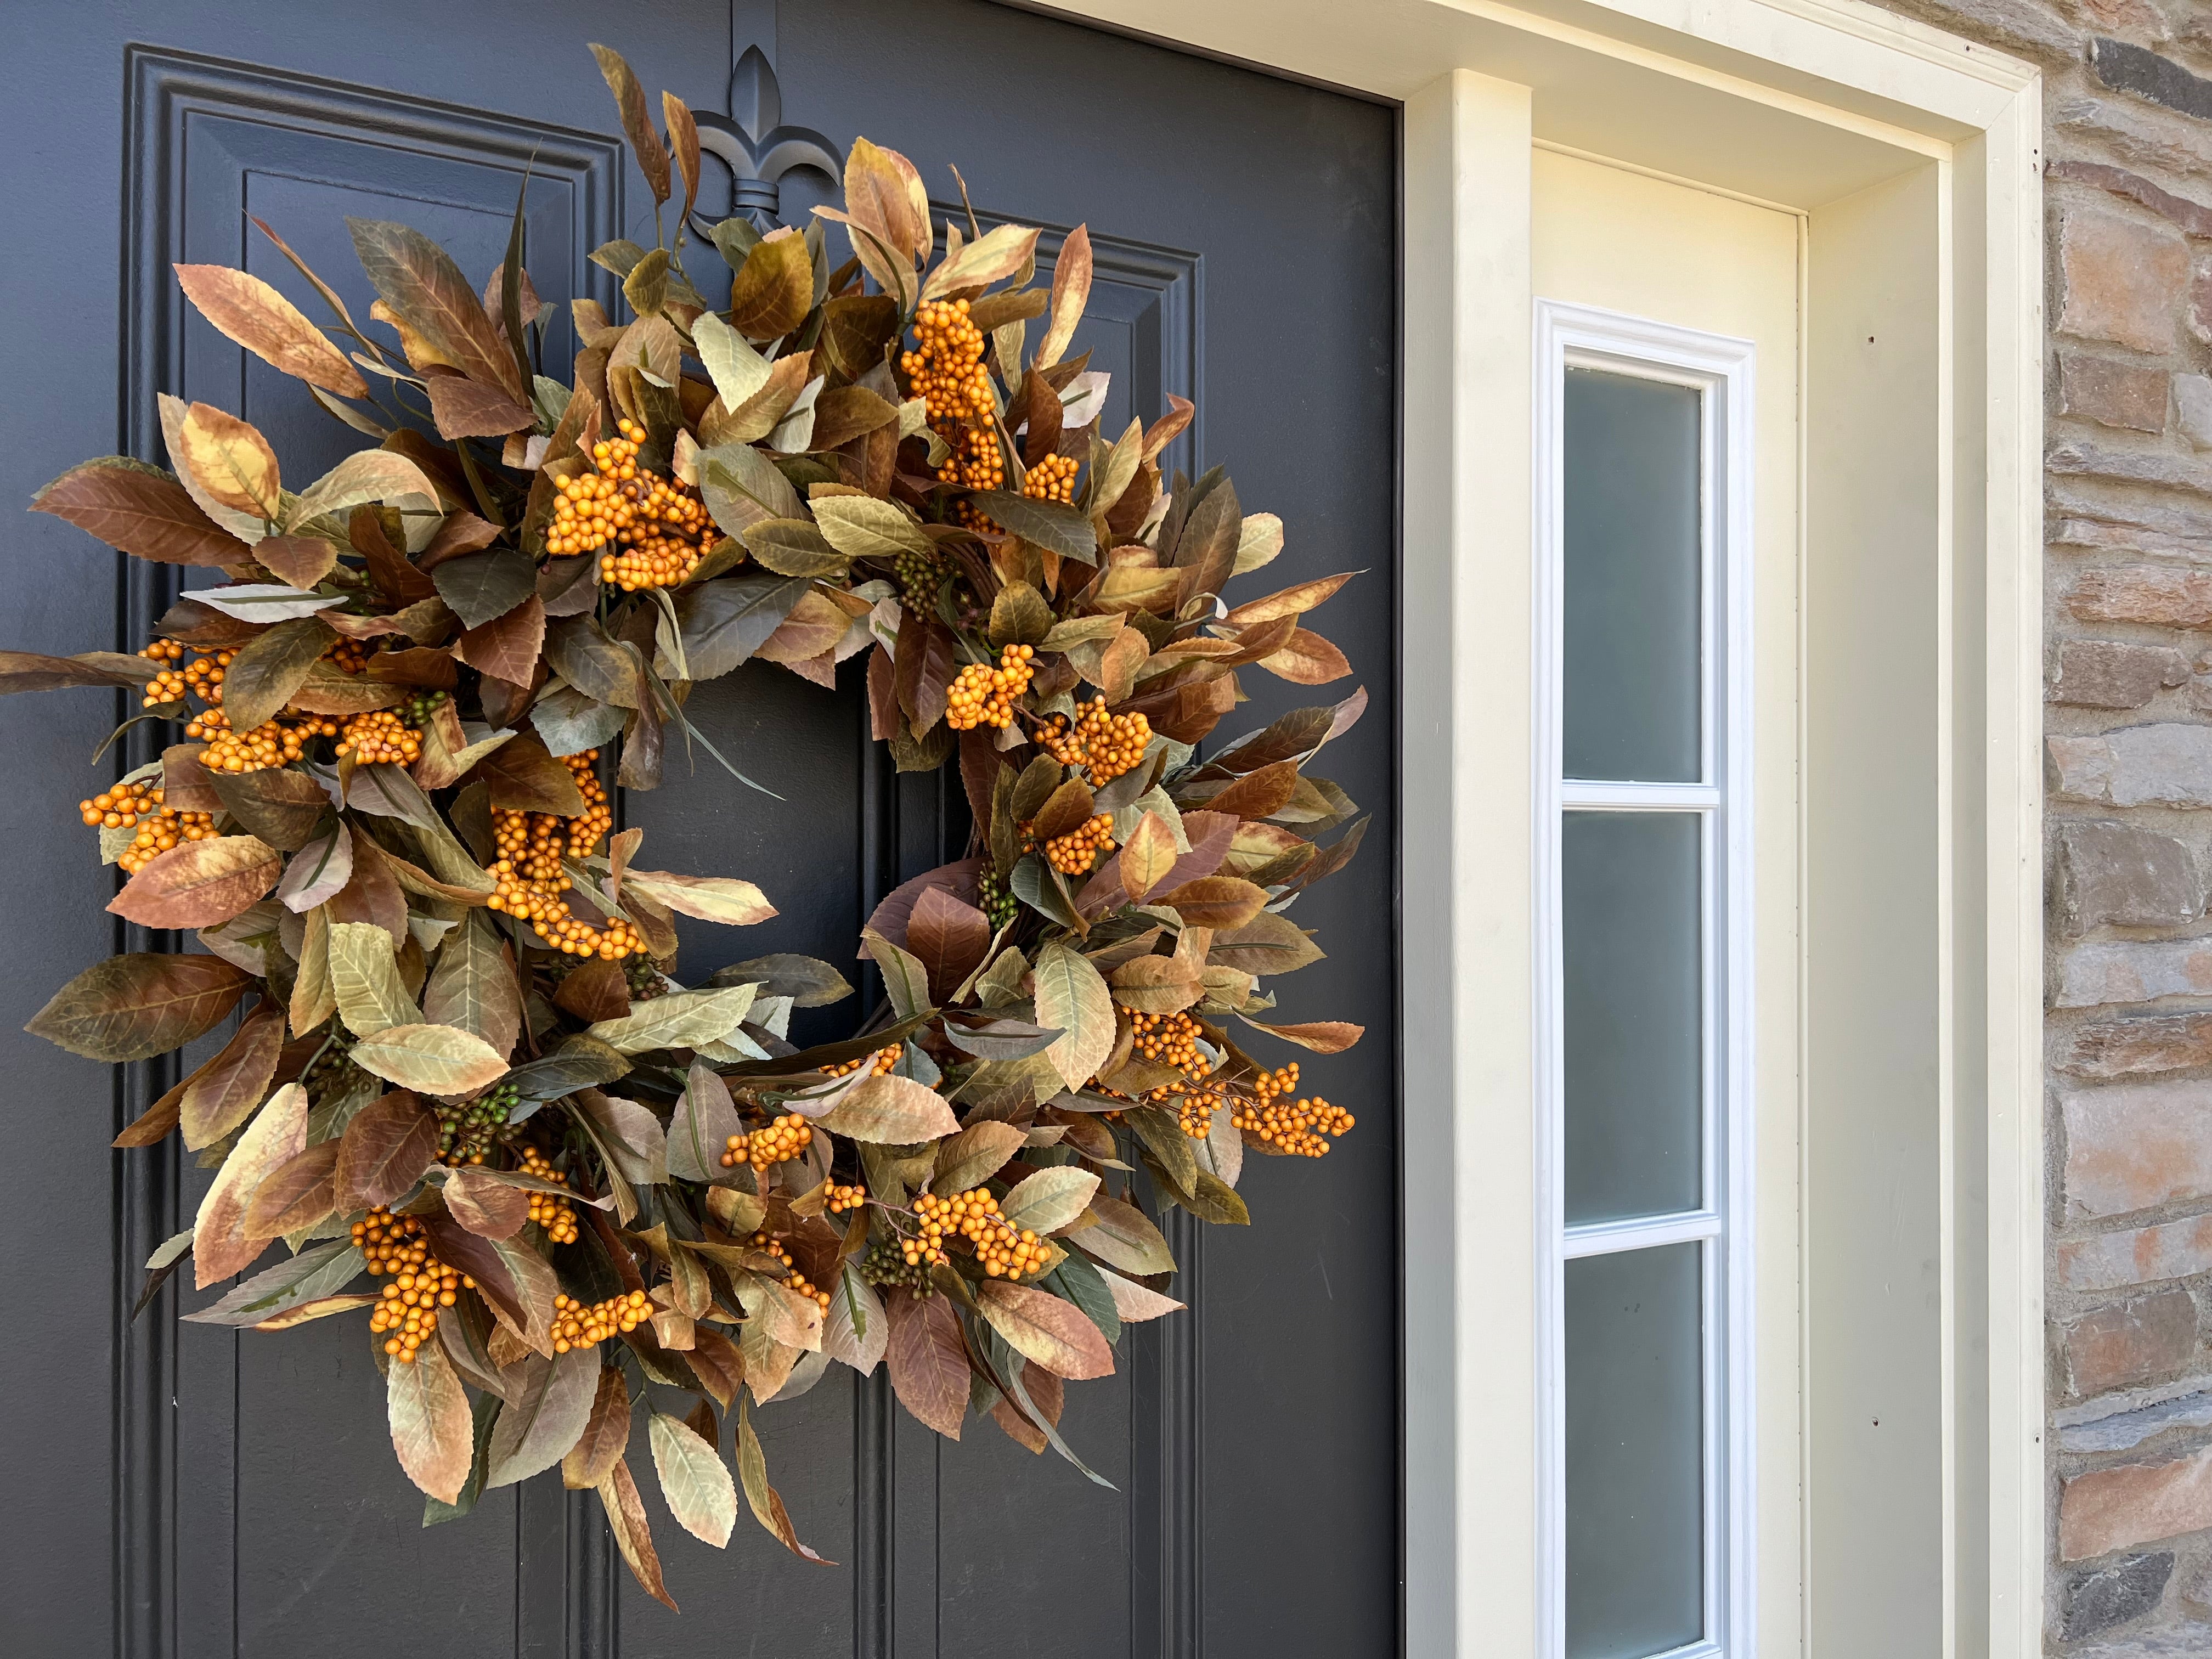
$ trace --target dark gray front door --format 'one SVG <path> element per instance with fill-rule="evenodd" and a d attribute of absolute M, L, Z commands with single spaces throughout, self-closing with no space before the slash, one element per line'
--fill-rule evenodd
<path fill-rule="evenodd" d="M 904 150 L 943 201 L 960 166 L 980 213 L 1061 230 L 1087 221 L 1099 263 L 1085 346 L 1114 375 L 1109 426 L 1188 394 L 1201 413 L 1170 459 L 1192 471 L 1225 461 L 1247 505 L 1286 520 L 1283 580 L 1362 568 L 1322 620 L 1373 698 L 1357 738 L 1332 749 L 1330 773 L 1376 818 L 1358 861 L 1300 903 L 1331 957 L 1279 986 L 1287 1017 L 1360 1020 L 1369 1041 L 1306 1071 L 1361 1122 L 1327 1161 L 1254 1160 L 1243 1183 L 1255 1224 L 1175 1234 L 1190 1311 L 1126 1336 L 1118 1376 L 1070 1389 L 1068 1438 L 1115 1492 L 972 1419 L 961 1443 L 942 1442 L 845 1369 L 760 1418 L 771 1467 L 804 1537 L 841 1565 L 809 1567 L 745 1524 L 720 1554 L 693 1541 L 647 1496 L 680 1618 L 643 1598 L 614 1558 L 595 1500 L 546 1478 L 489 1495 L 467 1521 L 428 1531 L 386 1438 L 381 1385 L 356 1322 L 264 1336 L 174 1322 L 205 1297 L 173 1287 L 131 1325 L 139 1261 L 192 1213 L 207 1176 L 174 1148 L 112 1154 L 106 1141 L 167 1079 L 146 1066 L 118 1078 L 20 1034 L 5 1044 L 4 1312 L 13 1351 L 0 1379 L 0 1651 L 27 1656 L 1340 1656 L 1396 1650 L 1400 1547 L 1395 914 L 1395 113 L 1388 108 L 977 0 L 662 0 L 647 7 L 519 0 L 204 0 L 16 8 L 0 187 L 14 256 L 0 264 L 11 405 L 0 499 L 18 503 L 76 460 L 118 450 L 160 459 L 154 395 L 167 390 L 244 413 L 309 477 L 351 446 L 296 388 L 186 316 L 167 269 L 175 260 L 242 264 L 313 304 L 248 219 L 264 218 L 365 312 L 343 216 L 404 219 L 439 237 L 474 274 L 496 264 L 523 169 L 532 170 L 529 268 L 548 300 L 611 293 L 587 250 L 651 222 L 586 41 L 618 46 L 647 86 L 722 111 L 736 55 L 758 43 L 779 70 L 787 119 Z M 738 763 L 787 799 L 777 807 L 708 766 L 622 805 L 663 864 L 755 878 L 782 915 L 743 936 L 686 935 L 684 976 L 770 949 L 842 955 L 880 892 L 959 851 L 968 829 L 957 782 L 896 778 L 870 750 L 857 670 L 833 694 L 759 665 L 705 689 L 696 714 Z M 82 692 L 0 704 L 10 944 L 0 969 L 0 1029 L 13 1033 L 63 980 L 131 939 L 101 912 L 112 888 L 73 811 L 119 767 L 86 763 L 118 712 Z M 58 520 L 21 517 L 9 526 L 0 647 L 137 649 L 168 596 Z M 1252 728 L 1314 695 L 1252 675 L 1223 737 Z M 796 219 L 822 192 L 794 180 L 783 206 Z"/>

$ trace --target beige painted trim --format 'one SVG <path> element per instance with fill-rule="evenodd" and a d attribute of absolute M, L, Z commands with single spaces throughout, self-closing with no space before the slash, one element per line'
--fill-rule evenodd
<path fill-rule="evenodd" d="M 1528 943 L 1526 884 L 1498 878 L 1529 868 L 1525 746 L 1513 724 L 1528 711 L 1528 639 L 1498 624 L 1528 597 L 1527 149 L 1539 142 L 1814 214 L 1881 185 L 1936 170 L 1939 434 L 1936 568 L 1938 769 L 1940 1039 L 1944 1659 L 2029 1659 L 2039 1653 L 2045 1556 L 2040 832 L 2040 78 L 2032 67 L 1853 0 L 1062 0 L 1062 14 L 1406 103 L 1405 729 L 1405 890 L 1451 900 L 1405 906 L 1407 1159 L 1407 1365 L 1408 1652 L 1519 1659 L 1532 1642 L 1533 1389 L 1529 1330 L 1528 1137 Z M 1422 776 L 1439 738 L 1453 746 L 1453 777 Z M 1845 1644 L 1819 1644 L 1814 1659 L 1856 1659 Z"/>
<path fill-rule="evenodd" d="M 1537 1423 L 1534 1369 L 1498 1358 L 1536 1352 L 1536 1261 L 1532 1190 L 1501 1203 L 1499 1170 L 1534 1170 L 1534 945 L 1533 626 L 1497 628 L 1497 617 L 1531 617 L 1531 420 L 1529 89 L 1458 70 L 1416 93 L 1405 106 L 1405 477 L 1449 481 L 1447 488 L 1407 492 L 1402 564 L 1401 811 L 1446 832 L 1401 839 L 1405 957 L 1443 969 L 1403 975 L 1404 1029 L 1449 1036 L 1407 1048 L 1404 1141 L 1425 1149 L 1403 1164 L 1406 1213 L 1453 1218 L 1448 1238 L 1410 1242 L 1406 1255 L 1406 1432 L 1410 1467 L 1450 1470 L 1450 1480 L 1407 1480 L 1408 1652 L 1527 1654 L 1534 1648 Z M 1480 1305 L 1480 1318 L 1437 1319 L 1432 1310 Z M 1459 1587 L 1459 1595 L 1421 1593 L 1410 1586 Z"/>

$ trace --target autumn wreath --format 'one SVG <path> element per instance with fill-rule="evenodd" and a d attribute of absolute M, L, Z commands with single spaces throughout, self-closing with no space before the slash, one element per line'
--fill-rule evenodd
<path fill-rule="evenodd" d="M 974 1407 L 1034 1449 L 1059 1449 L 1063 1381 L 1109 1374 L 1122 1327 L 1169 1312 L 1170 1249 L 1139 1199 L 1236 1224 L 1245 1152 L 1319 1155 L 1352 1118 L 1239 1046 L 1225 1020 L 1324 1054 L 1357 1040 L 1354 1025 L 1269 1024 L 1261 981 L 1321 954 L 1286 912 L 1357 847 L 1352 802 L 1305 768 L 1361 714 L 1362 693 L 1200 753 L 1250 666 L 1313 684 L 1350 670 L 1300 619 L 1346 579 L 1312 580 L 1231 607 L 1222 592 L 1280 550 L 1279 522 L 1245 514 L 1220 472 L 1163 482 L 1158 459 L 1193 410 L 1100 434 L 1104 377 L 1067 355 L 1091 287 L 1085 231 L 1065 238 L 1048 289 L 1032 286 L 1036 230 L 947 219 L 939 246 L 922 181 L 903 156 L 858 140 L 845 163 L 844 202 L 799 231 L 732 218 L 691 235 L 701 154 L 690 112 L 666 95 L 665 140 L 623 58 L 595 47 L 656 204 L 683 198 L 673 241 L 602 246 L 632 317 L 573 303 L 580 349 L 568 384 L 542 372 L 546 314 L 521 264 L 522 219 L 481 297 L 444 251 L 401 224 L 350 222 L 377 301 L 362 320 L 268 231 L 335 314 L 327 335 L 265 282 L 221 266 L 177 267 L 200 313 L 374 442 L 295 493 L 255 428 L 210 405 L 161 400 L 170 470 L 112 457 L 68 471 L 34 503 L 134 556 L 221 574 L 176 602 L 141 653 L 0 656 L 0 690 L 127 685 L 179 739 L 81 806 L 125 880 L 109 909 L 149 930 L 196 930 L 204 951 L 125 953 L 80 974 L 28 1029 L 96 1060 L 146 1061 L 212 1032 L 252 998 L 230 1036 L 116 1139 L 138 1148 L 176 1133 L 215 1176 L 193 1224 L 154 1255 L 148 1295 L 188 1255 L 203 1289 L 280 1255 L 187 1319 L 267 1330 L 359 1312 L 386 1378 L 392 1443 L 436 1521 L 465 1513 L 480 1492 L 551 1468 L 601 1496 L 622 1553 L 649 1592 L 667 1599 L 625 1450 L 642 1399 L 653 1467 L 680 1524 L 722 1547 L 742 1488 L 765 1527 L 810 1558 L 769 1480 L 746 1406 L 799 1393 L 832 1361 L 888 1373 L 909 1412 L 951 1437 Z M 874 732 L 905 771 L 957 764 L 975 824 L 969 855 L 890 893 L 862 933 L 882 997 L 849 1040 L 795 1048 L 790 1015 L 852 994 L 828 962 L 770 955 L 679 983 L 674 915 L 742 927 L 775 914 L 752 883 L 639 868 L 640 830 L 613 834 L 607 786 L 654 787 L 671 735 L 721 757 L 686 714 L 687 687 L 763 659 L 825 686 L 862 653 Z M 711 249 L 734 273 L 719 310 L 689 270 Z M 853 258 L 833 267 L 823 220 L 842 225 Z M 716 1409 L 737 1417 L 733 1483 Z"/>

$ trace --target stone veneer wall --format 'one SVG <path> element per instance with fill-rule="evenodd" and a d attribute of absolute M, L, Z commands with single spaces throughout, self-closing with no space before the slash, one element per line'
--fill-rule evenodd
<path fill-rule="evenodd" d="M 2045 73 L 2047 270 L 2046 454 L 2049 1244 L 2047 1256 L 2050 1518 L 2047 1651 L 2081 1659 L 2212 1655 L 2212 0 L 1886 0 L 1892 9 L 2038 63 Z"/>

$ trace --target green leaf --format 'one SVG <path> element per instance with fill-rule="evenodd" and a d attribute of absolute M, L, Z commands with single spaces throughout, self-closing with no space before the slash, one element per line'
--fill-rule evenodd
<path fill-rule="evenodd" d="M 340 1018 L 355 1034 L 367 1037 L 392 1027 L 421 1025 L 424 1018 L 400 980 L 392 937 L 374 923 L 335 922 L 330 926 L 328 945 L 331 980 Z"/>
<path fill-rule="evenodd" d="M 969 497 L 975 506 L 1009 532 L 1058 555 L 1091 566 L 1097 562 L 1097 534 L 1090 520 L 1073 505 L 1030 498 L 1011 491 L 977 491 Z"/>
<path fill-rule="evenodd" d="M 728 534 L 740 537 L 746 526 L 764 518 L 799 519 L 805 510 L 795 489 L 764 453 L 747 444 L 726 443 L 702 450 L 697 462 L 701 491 L 713 519 Z"/>
<path fill-rule="evenodd" d="M 747 527 L 740 539 L 762 567 L 780 575 L 812 579 L 842 574 L 852 556 L 834 548 L 814 522 L 803 520 L 763 520 Z"/>
<path fill-rule="evenodd" d="M 1084 1312 L 1112 1343 L 1119 1340 L 1123 1322 L 1112 1291 L 1100 1271 L 1081 1255 L 1066 1255 L 1043 1283 L 1053 1286 Z"/>
<path fill-rule="evenodd" d="M 472 380 L 502 388 L 519 399 L 523 394 L 514 358 L 501 343 L 471 286 L 444 251 L 424 234 L 398 223 L 348 218 L 347 224 L 365 272 L 388 307 Z"/>
<path fill-rule="evenodd" d="M 592 1024 L 586 1034 L 625 1054 L 636 1054 L 657 1049 L 691 1048 L 720 1040 L 740 1024 L 757 997 L 756 987 L 747 985 L 716 989 L 673 992 L 640 1005 L 628 1016 Z"/>
<path fill-rule="evenodd" d="M 1036 1170 L 1011 1188 L 1001 1203 L 1001 1214 L 1016 1229 L 1034 1231 L 1041 1237 L 1058 1231 L 1083 1214 L 1100 1185 L 1097 1175 L 1072 1166 L 1059 1166 Z"/>
<path fill-rule="evenodd" d="M 731 672 L 746 660 L 776 631 L 812 585 L 808 580 L 750 573 L 733 577 L 710 580 L 681 591 L 677 600 L 681 640 L 694 680 L 712 680 Z"/>
<path fill-rule="evenodd" d="M 853 988 L 831 963 L 806 956 L 779 953 L 758 957 L 716 969 L 708 982 L 717 986 L 757 982 L 763 996 L 789 996 L 799 1008 L 830 1005 L 853 994 Z"/>
<path fill-rule="evenodd" d="M 988 1119 L 972 1123 L 940 1144 L 937 1155 L 936 1171 L 931 1183 L 933 1193 L 949 1194 L 981 1186 L 1026 1144 L 1026 1132 L 1014 1124 Z"/>
<path fill-rule="evenodd" d="M 427 1024 L 397 1025 L 357 1042 L 350 1052 L 355 1064 L 403 1087 L 440 1097 L 465 1093 L 497 1080 L 507 1070 L 506 1059 L 477 1036 L 449 1026 Z"/>
<path fill-rule="evenodd" d="M 733 412 L 769 381 L 770 362 L 715 313 L 707 312 L 696 318 L 692 324 L 693 342 L 725 407 Z"/>
<path fill-rule="evenodd" d="M 866 495 L 830 495 L 819 497 L 811 503 L 814 516 L 830 545 L 849 557 L 871 556 L 893 558 L 902 553 L 930 554 L 934 545 L 911 516 L 892 502 Z"/>
<path fill-rule="evenodd" d="M 977 1306 L 982 1316 L 1017 1352 L 1056 1375 L 1073 1381 L 1112 1375 L 1113 1353 L 1102 1332 L 1074 1305 L 1037 1288 L 988 1280 L 978 1288 Z"/>
<path fill-rule="evenodd" d="M 514 1068 L 501 1081 L 514 1087 L 524 1103 L 548 1101 L 619 1079 L 630 1070 L 629 1061 L 612 1047 L 581 1033 L 568 1036 L 548 1054 Z"/>
<path fill-rule="evenodd" d="M 520 1376 L 495 1427 L 489 1454 L 488 1490 L 514 1484 L 552 1467 L 584 1432 L 589 1423 L 601 1363 L 596 1349 L 579 1348 L 552 1358 L 532 1354 L 520 1363 Z"/>
<path fill-rule="evenodd" d="M 1151 1219 L 1132 1204 L 1101 1194 L 1094 1197 L 1089 1208 L 1096 1224 L 1069 1236 L 1084 1251 L 1126 1273 L 1146 1276 L 1174 1272 L 1176 1265 L 1165 1241 Z"/>
<path fill-rule="evenodd" d="M 264 723 L 279 711 L 304 681 L 313 665 L 338 635 L 320 619 L 307 616 L 279 622 L 240 648 L 223 676 L 223 711 L 237 730 L 248 731 Z"/>
<path fill-rule="evenodd" d="M 684 1090 L 675 1106 L 668 1133 L 668 1164 L 671 1175 L 677 1179 L 711 1182 L 726 1175 L 721 1160 L 730 1138 L 744 1131 L 726 1084 L 704 1060 L 695 1060 L 690 1068 Z"/>
<path fill-rule="evenodd" d="M 932 1006 L 927 969 L 919 959 L 871 927 L 863 930 L 863 945 L 883 972 L 886 995 L 900 1019 L 911 1018 Z"/>
<path fill-rule="evenodd" d="M 736 1489 L 728 1468 L 723 1464 L 715 1448 L 678 1419 L 657 1411 L 650 1414 L 649 1436 L 654 1463 L 672 1515 L 688 1532 L 718 1548 L 726 1547 L 736 1517 Z"/>
<path fill-rule="evenodd" d="M 504 615 L 536 593 L 537 568 L 529 556 L 511 549 L 495 549 L 445 560 L 430 573 L 441 599 L 459 616 L 465 628 L 473 629 Z"/>
<path fill-rule="evenodd" d="M 210 1307 L 179 1316 L 185 1322 L 241 1327 L 251 1326 L 301 1304 L 326 1297 L 343 1289 L 361 1273 L 366 1263 L 361 1249 L 347 1241 L 341 1240 L 310 1248 L 240 1283 Z"/>
<path fill-rule="evenodd" d="M 1056 1071 L 1071 1090 L 1079 1089 L 1091 1079 L 1113 1050 L 1117 1036 L 1110 990 L 1091 962 L 1062 940 L 1053 940 L 1041 950 L 1034 971 L 1038 1024 L 1060 1028 L 1063 1034 L 1046 1051 Z"/>
<path fill-rule="evenodd" d="M 434 1499 L 450 1505 L 457 1503 L 469 1478 L 474 1451 L 473 1422 L 467 1396 L 438 1341 L 432 1340 L 417 1349 L 410 1363 L 394 1362 L 386 1368 L 387 1404 L 392 1441 L 400 1465 L 411 1480 Z"/>
<path fill-rule="evenodd" d="M 522 993 L 493 925 L 483 913 L 473 911 L 443 942 L 423 990 L 422 1018 L 429 1023 L 451 1026 L 480 1037 L 497 1054 L 510 1054 L 520 1036 L 523 1017 Z"/>

